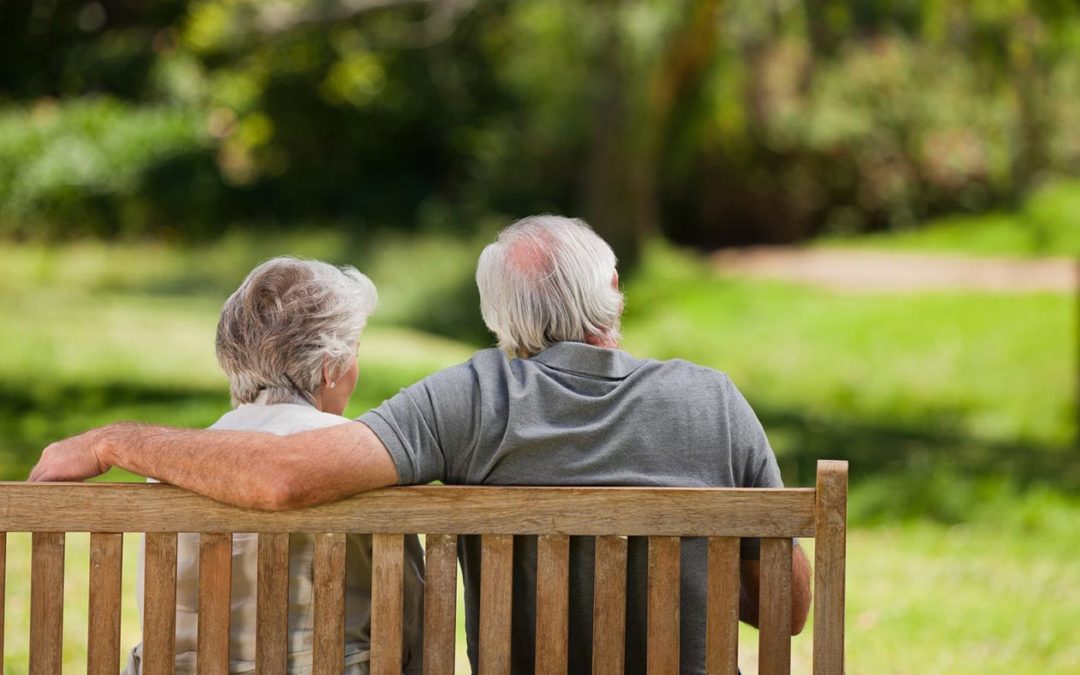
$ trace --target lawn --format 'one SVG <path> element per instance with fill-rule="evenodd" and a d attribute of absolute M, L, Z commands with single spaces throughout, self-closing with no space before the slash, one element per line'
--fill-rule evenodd
<path fill-rule="evenodd" d="M 939 217 L 917 227 L 858 236 L 832 235 L 818 240 L 818 245 L 829 247 L 881 249 L 914 253 L 953 253 L 986 256 L 1080 256 L 1080 223 L 1076 220 L 1080 211 L 1080 179 L 1062 179 L 1039 186 L 1016 211 L 1001 211 L 988 214 L 956 214 Z"/>
<path fill-rule="evenodd" d="M 635 354 L 693 360 L 728 371 L 760 414 L 791 484 L 809 484 L 817 456 L 852 459 L 852 530 L 849 541 L 849 665 L 852 673 L 1072 673 L 1080 669 L 1080 653 L 1071 634 L 1080 620 L 1080 581 L 1075 564 L 1080 518 L 1077 475 L 1076 378 L 1077 310 L 1074 298 L 1061 294 L 898 293 L 849 295 L 782 284 L 718 279 L 694 256 L 658 245 L 651 248 L 642 269 L 627 281 L 626 345 Z M 356 415 L 431 370 L 465 359 L 483 341 L 468 304 L 471 267 L 477 245 L 433 238 L 417 244 L 393 240 L 362 248 L 330 232 L 298 239 L 238 235 L 201 250 L 147 244 L 79 244 L 53 248 L 5 245 L 0 252 L 0 479 L 21 479 L 47 441 L 117 418 L 200 426 L 211 423 L 228 406 L 224 380 L 213 361 L 212 335 L 220 303 L 252 264 L 281 250 L 354 263 L 370 273 L 382 291 L 380 311 L 361 341 L 361 384 L 348 412 Z M 28 544 L 25 535 L 10 535 L 5 671 L 25 673 Z M 86 536 L 69 535 L 65 671 L 74 670 L 85 656 L 76 644 L 85 633 Z M 134 538 L 128 538 L 124 647 L 139 635 L 130 578 Z M 795 641 L 797 672 L 805 672 L 810 643 L 802 636 Z M 752 665 L 753 630 L 744 633 L 743 664 Z"/>

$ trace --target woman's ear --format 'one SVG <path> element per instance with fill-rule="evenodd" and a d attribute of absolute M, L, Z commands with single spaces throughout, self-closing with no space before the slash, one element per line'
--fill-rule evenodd
<path fill-rule="evenodd" d="M 334 388 L 334 379 L 333 374 L 327 361 L 324 358 L 322 366 L 322 380 L 321 384 L 323 388 Z"/>

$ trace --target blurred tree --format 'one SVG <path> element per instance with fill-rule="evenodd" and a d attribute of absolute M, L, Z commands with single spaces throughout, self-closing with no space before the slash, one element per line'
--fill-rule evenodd
<path fill-rule="evenodd" d="M 82 234 L 207 237 L 236 222 L 293 226 L 310 222 L 346 223 L 357 231 L 380 227 L 470 232 L 489 222 L 545 211 L 585 215 L 631 266 L 643 239 L 658 232 L 701 246 L 800 240 L 820 232 L 912 227 L 929 215 L 955 210 L 979 210 L 1015 200 L 1049 176 L 1080 171 L 1080 6 L 1068 0 L 857 0 L 606 0 L 590 3 L 562 0 L 99 0 L 71 3 L 35 0 L 0 6 L 0 153 L 0 233 L 16 236 Z"/>

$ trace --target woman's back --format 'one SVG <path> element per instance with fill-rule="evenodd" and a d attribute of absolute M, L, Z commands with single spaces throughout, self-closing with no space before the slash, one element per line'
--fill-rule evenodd
<path fill-rule="evenodd" d="M 230 672 L 254 672 L 258 553 L 257 535 L 249 533 L 238 533 L 233 536 Z M 346 580 L 345 671 L 349 673 L 366 673 L 370 638 L 371 593 L 371 536 L 350 534 L 347 538 Z M 312 663 L 313 593 L 313 566 L 314 539 L 312 535 L 294 534 L 290 538 L 288 660 L 290 674 L 310 672 Z M 349 422 L 346 418 L 319 411 L 298 397 L 295 402 L 267 405 L 257 402 L 240 406 L 222 417 L 210 429 L 262 431 L 283 435 Z M 177 557 L 176 672 L 195 672 L 197 636 L 199 539 L 197 534 L 179 534 Z M 419 672 L 422 647 L 423 555 L 417 537 L 413 535 L 405 538 L 403 663 L 407 672 Z M 138 646 L 133 653 L 129 672 L 138 672 L 141 651 Z"/>

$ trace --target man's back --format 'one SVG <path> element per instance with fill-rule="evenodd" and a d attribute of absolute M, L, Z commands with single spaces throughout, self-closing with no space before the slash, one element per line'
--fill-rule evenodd
<path fill-rule="evenodd" d="M 424 483 L 437 479 L 453 484 L 738 487 L 781 487 L 775 459 L 756 417 L 726 375 L 682 361 L 637 360 L 622 351 L 563 341 L 529 359 L 508 359 L 495 349 L 479 353 L 467 363 L 436 374 L 407 389 L 362 418 L 390 450 L 403 484 Z M 684 672 L 704 672 L 705 547 L 703 541 L 686 541 L 683 546 L 681 657 Z M 574 538 L 571 543 L 570 672 L 589 672 L 591 665 L 593 544 L 590 538 Z M 534 663 L 536 538 L 515 538 L 514 600 L 512 657 L 514 672 L 531 672 Z M 644 669 L 647 542 L 632 538 L 629 550 L 626 666 L 631 672 Z M 475 667 L 479 599 L 480 545 L 477 537 L 462 537 L 460 552 L 465 581 L 470 657 Z"/>

